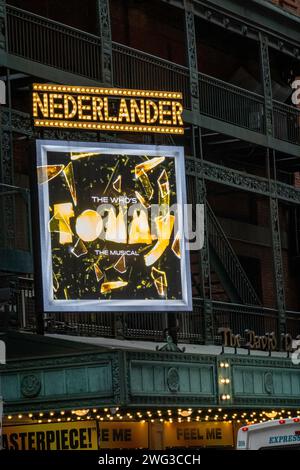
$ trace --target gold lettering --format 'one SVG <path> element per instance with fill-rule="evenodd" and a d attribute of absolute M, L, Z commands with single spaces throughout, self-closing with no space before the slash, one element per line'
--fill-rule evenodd
<path fill-rule="evenodd" d="M 123 97 L 120 101 L 119 113 L 118 117 L 118 121 L 121 122 L 124 120 L 125 117 L 126 121 L 126 122 L 130 122 L 130 117 L 126 101 Z"/>
<path fill-rule="evenodd" d="M 78 98 L 78 116 L 80 120 L 91 120 L 91 115 L 89 114 L 83 114 L 83 111 L 91 111 L 91 105 L 85 104 L 85 106 L 82 102 L 84 101 L 90 101 L 91 97 L 86 95 L 79 95 Z"/>
<path fill-rule="evenodd" d="M 118 243 L 127 243 L 127 232 L 125 222 L 125 215 L 121 206 L 117 217 L 113 208 L 109 209 L 108 219 L 106 227 L 106 240 L 111 241 Z"/>
<path fill-rule="evenodd" d="M 77 109 L 77 105 L 76 101 L 73 96 L 69 95 L 64 95 L 64 113 L 65 119 L 71 119 L 76 115 Z M 70 103 L 72 107 L 71 112 L 69 108 L 69 103 Z"/>
<path fill-rule="evenodd" d="M 77 218 L 76 223 L 76 232 L 79 237 L 85 242 L 89 242 L 93 241 L 98 238 L 101 233 L 103 226 L 101 215 L 95 211 L 90 209 L 87 209 Z"/>
<path fill-rule="evenodd" d="M 109 113 L 108 103 L 108 99 L 106 96 L 103 100 L 104 104 L 104 115 L 105 121 L 116 121 L 119 119 L 115 116 L 110 116 Z"/>
<path fill-rule="evenodd" d="M 53 218 L 49 222 L 49 232 L 59 232 L 59 243 L 61 244 L 72 243 L 73 235 L 70 225 L 70 218 L 73 218 L 74 216 L 73 206 L 72 203 L 63 203 L 59 204 L 54 204 L 54 214 Z"/>
<path fill-rule="evenodd" d="M 34 117 L 38 117 L 38 111 L 39 109 L 43 116 L 47 118 L 49 116 L 48 103 L 48 95 L 47 93 L 43 93 L 43 103 L 38 93 L 34 92 L 33 95 L 33 115 Z"/>
<path fill-rule="evenodd" d="M 222 342 L 225 347 L 229 346 L 230 344 L 231 337 L 232 333 L 230 328 L 222 327 L 218 329 L 218 333 L 221 333 L 222 335 Z"/>
<path fill-rule="evenodd" d="M 172 123 L 172 118 L 171 120 L 165 119 L 165 116 L 172 116 L 172 112 L 171 109 L 165 108 L 171 106 L 171 102 L 169 101 L 159 101 L 159 120 L 160 124 L 167 125 L 173 124 Z"/>
<path fill-rule="evenodd" d="M 63 119 L 63 114 L 61 113 L 56 113 L 55 111 L 58 109 L 63 109 L 63 105 L 64 104 L 55 102 L 54 100 L 58 99 L 62 99 L 62 94 L 50 94 L 49 97 L 50 117 L 50 118 L 55 119 Z"/>
<path fill-rule="evenodd" d="M 155 123 L 158 117 L 158 108 L 156 104 L 151 100 L 146 100 L 146 118 L 147 124 L 150 124 Z M 152 118 L 151 116 L 151 112 L 153 113 Z"/>
<path fill-rule="evenodd" d="M 183 126 L 183 122 L 182 118 L 183 108 L 182 104 L 178 102 L 172 102 L 172 115 L 173 125 L 175 126 L 180 125 L 178 126 Z"/>
<path fill-rule="evenodd" d="M 135 244 L 139 243 L 144 244 L 151 244 L 152 240 L 149 227 L 147 213 L 143 210 L 138 213 L 136 209 L 133 214 L 133 220 L 132 220 L 129 232 L 129 239 L 128 244 Z"/>
<path fill-rule="evenodd" d="M 93 121 L 97 121 L 98 119 L 101 121 L 103 121 L 103 116 L 102 112 L 103 106 L 103 101 L 100 97 L 94 96 L 92 98 L 93 120 Z"/>
<path fill-rule="evenodd" d="M 33 114 L 35 126 L 47 127 L 88 128 L 108 130 L 136 132 L 164 132 L 164 126 L 168 126 L 167 133 L 183 134 L 183 105 L 175 98 L 180 98 L 180 94 L 167 92 L 151 92 L 143 91 L 139 93 L 135 90 L 124 90 L 117 89 L 113 92 L 102 88 L 94 88 L 74 87 L 62 85 L 54 85 L 34 84 L 34 90 L 32 94 L 33 102 Z M 87 124 L 81 121 L 90 121 Z M 75 120 L 79 122 L 69 122 Z"/>
<path fill-rule="evenodd" d="M 135 99 L 131 99 L 130 101 L 131 117 L 131 122 L 134 123 L 136 122 L 136 117 L 139 119 L 140 123 L 145 123 L 145 104 L 144 100 L 140 100 L 140 108 L 138 105 Z"/>

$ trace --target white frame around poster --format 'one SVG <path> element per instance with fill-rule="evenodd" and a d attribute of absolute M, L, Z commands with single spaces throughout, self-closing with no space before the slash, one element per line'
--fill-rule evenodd
<path fill-rule="evenodd" d="M 159 299 L 132 300 L 128 299 L 116 300 L 94 300 L 60 300 L 54 299 L 53 293 L 51 241 L 51 235 L 48 229 L 49 217 L 49 195 L 48 184 L 38 184 L 39 219 L 39 230 L 41 250 L 41 268 L 43 299 L 43 307 L 45 312 L 79 312 L 124 311 L 191 311 L 192 306 L 191 280 L 189 254 L 184 237 L 180 239 L 181 259 L 181 274 L 182 298 L 177 300 Z M 109 154 L 128 155 L 147 155 L 153 157 L 163 156 L 175 158 L 176 185 L 178 212 L 178 230 L 184 235 L 184 206 L 186 202 L 186 187 L 185 174 L 184 151 L 182 147 L 170 146 L 157 146 L 109 143 L 95 143 L 64 141 L 42 140 L 36 140 L 36 166 L 47 166 L 47 152 L 51 151 L 60 152 L 99 152 Z"/>

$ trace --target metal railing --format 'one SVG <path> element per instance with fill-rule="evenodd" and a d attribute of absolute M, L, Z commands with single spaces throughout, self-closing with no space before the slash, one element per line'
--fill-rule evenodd
<path fill-rule="evenodd" d="M 293 339 L 297 339 L 298 336 L 300 340 L 300 314 L 299 312 L 291 311 L 287 311 L 286 314 L 286 331 L 292 335 Z"/>
<path fill-rule="evenodd" d="M 218 332 L 219 328 L 226 327 L 231 329 L 234 334 L 240 334 L 243 336 L 244 330 L 253 330 L 258 335 L 263 335 L 274 332 L 277 336 L 278 330 L 278 318 L 276 309 L 271 309 L 259 307 L 225 303 L 221 302 L 213 302 L 213 333 L 216 342 L 221 342 L 221 337 Z M 300 327 L 300 321 L 297 326 Z"/>
<path fill-rule="evenodd" d="M 69 72 L 88 77 L 94 79 L 101 80 L 101 42 L 99 37 L 84 32 L 63 24 L 59 23 L 12 6 L 7 5 L 7 20 L 8 52 L 12 54 Z"/>
<path fill-rule="evenodd" d="M 19 277 L 14 287 L 14 298 L 16 315 L 15 318 L 18 326 L 23 329 L 32 331 L 36 331 L 37 327 L 37 323 L 36 308 L 35 300 L 34 283 L 33 278 L 27 277 Z"/>
<path fill-rule="evenodd" d="M 167 314 L 163 312 L 107 312 L 95 313 L 88 312 L 84 313 L 59 313 L 46 315 L 44 320 L 46 333 L 58 333 L 72 335 L 119 338 L 161 342 L 165 340 L 165 332 L 167 325 Z M 234 334 L 244 334 L 245 330 L 252 329 L 258 336 L 273 332 L 278 335 L 278 310 L 256 306 L 249 306 L 231 303 L 213 301 L 213 332 L 214 344 L 221 344 L 221 336 L 218 332 L 219 328 L 229 327 Z M 14 294 L 10 316 L 13 320 L 13 325 L 35 332 L 37 321 L 33 279 L 23 277 L 12 280 Z M 178 338 L 180 342 L 203 344 L 204 340 L 203 321 L 203 300 L 199 298 L 193 298 L 193 312 L 185 312 L 171 313 L 177 316 L 178 330 Z M 300 313 L 293 311 L 286 311 L 287 320 L 286 331 L 296 338 L 300 333 Z"/>
<path fill-rule="evenodd" d="M 199 73 L 200 105 L 200 109 L 202 114 L 216 119 L 224 121 L 243 128 L 264 134 L 265 132 L 264 107 L 264 98 L 260 95 L 238 87 L 205 74 Z"/>
<path fill-rule="evenodd" d="M 30 197 L 29 190 L 10 185 L 0 183 L 0 248 L 20 250 L 27 251 L 31 251 L 31 224 L 30 201 Z"/>
<path fill-rule="evenodd" d="M 182 91 L 184 103 L 185 108 L 190 108 L 189 75 L 188 68 L 151 55 L 129 47 L 113 42 L 112 46 L 113 56 L 114 85 L 121 87 L 156 90 L 177 91 Z"/>
<path fill-rule="evenodd" d="M 208 226 L 209 242 L 214 251 L 221 262 L 233 286 L 237 292 L 242 302 L 248 305 L 255 305 L 260 304 L 260 301 L 240 262 L 212 210 L 207 203 L 207 222 Z"/>
<path fill-rule="evenodd" d="M 45 316 L 45 331 L 49 333 L 56 333 L 80 336 L 91 336 L 114 337 L 114 326 L 115 314 L 110 312 L 97 313 L 97 314 L 91 312 L 83 313 L 67 313 L 63 313 L 49 314 Z"/>
<path fill-rule="evenodd" d="M 7 4 L 7 35 L 8 53 L 65 71 L 101 81 L 102 77 L 101 56 L 101 41 L 100 37 L 81 31 L 71 27 L 12 6 Z M 190 84 L 188 68 L 118 43 L 112 42 L 114 86 L 148 89 L 182 91 L 185 109 L 190 109 Z M 263 96 L 199 72 L 200 102 L 200 111 L 203 115 L 232 124 L 236 126 L 263 134 L 265 133 L 265 106 Z M 274 100 L 274 132 L 276 138 L 300 145 L 300 110 Z"/>
<path fill-rule="evenodd" d="M 276 138 L 296 144 L 300 144 L 300 110 L 291 106 L 273 100 L 274 129 L 274 134 Z"/>

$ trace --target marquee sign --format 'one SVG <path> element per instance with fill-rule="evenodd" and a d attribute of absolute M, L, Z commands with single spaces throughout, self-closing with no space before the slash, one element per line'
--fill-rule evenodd
<path fill-rule="evenodd" d="M 194 447 L 198 446 L 203 447 L 230 446 L 234 445 L 232 424 L 228 422 L 204 422 L 200 423 L 196 422 L 190 423 L 170 423 L 164 422 L 164 443 L 167 448 L 178 447 Z"/>
<path fill-rule="evenodd" d="M 6 450 L 19 450 L 23 451 L 28 450 L 32 451 L 36 450 L 40 451 L 61 450 L 98 450 L 97 433 L 97 426 L 96 421 L 92 421 L 68 422 L 59 423 L 10 426 L 3 427 L 3 448 Z"/>
<path fill-rule="evenodd" d="M 223 347 L 245 348 L 249 350 L 273 351 L 280 350 L 288 352 L 292 352 L 297 349 L 300 343 L 300 334 L 294 340 L 290 333 L 282 334 L 279 342 L 275 333 L 275 332 L 266 333 L 263 335 L 257 335 L 254 330 L 250 329 L 245 330 L 243 334 L 236 334 L 228 327 L 220 327 L 217 332 L 221 335 Z"/>
<path fill-rule="evenodd" d="M 184 238 L 184 206 L 186 202 L 184 159 L 183 149 L 179 147 L 89 143 L 39 140 L 37 144 L 37 171 L 39 204 L 41 255 L 44 311 L 68 311 L 179 310 L 184 311 L 191 310 L 191 285 L 188 254 Z"/>
<path fill-rule="evenodd" d="M 46 84 L 34 84 L 32 97 L 33 101 L 33 111 L 34 125 L 40 127 L 81 129 L 86 130 L 100 130 L 118 132 L 144 132 L 172 134 L 184 134 L 182 115 L 183 111 L 182 98 L 182 93 L 176 92 L 137 90 L 113 88 L 84 87 Z"/>

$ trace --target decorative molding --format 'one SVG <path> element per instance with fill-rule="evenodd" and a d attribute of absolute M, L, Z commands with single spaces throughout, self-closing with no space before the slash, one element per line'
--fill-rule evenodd
<path fill-rule="evenodd" d="M 270 68 L 269 57 L 269 46 L 268 37 L 264 34 L 260 33 L 259 36 L 260 47 L 261 69 L 262 80 L 264 92 L 265 106 L 265 116 L 266 132 L 268 136 L 273 136 L 274 132 L 273 104 L 272 87 L 272 81 Z"/>
<path fill-rule="evenodd" d="M 111 28 L 110 19 L 109 4 L 109 0 L 97 0 L 97 8 L 99 27 L 99 33 L 101 40 L 101 50 L 102 82 L 108 85 L 112 85 L 113 81 L 112 58 L 112 49 Z"/>
<path fill-rule="evenodd" d="M 32 398 L 38 396 L 40 392 L 41 388 L 41 377 L 35 374 L 29 374 L 24 376 L 23 376 L 21 380 L 21 393 L 24 397 L 28 398 Z"/>
<path fill-rule="evenodd" d="M 193 0 L 195 15 L 213 24 L 228 30 L 238 35 L 247 37 L 253 40 L 259 41 L 259 33 L 262 32 L 268 37 L 269 46 L 277 50 L 281 50 L 285 54 L 293 57 L 299 60 L 299 44 L 292 40 L 288 40 L 286 36 L 283 35 L 279 29 L 274 33 L 268 29 L 267 24 L 263 26 L 256 24 L 248 17 L 243 17 L 237 14 L 232 13 L 225 10 L 226 6 L 224 1 L 224 9 L 223 9 L 216 5 L 214 5 L 212 1 L 208 4 L 207 0 Z M 265 11 L 264 21 L 268 17 Z"/>
<path fill-rule="evenodd" d="M 6 0 L 0 0 L 0 50 L 5 51 L 6 51 L 6 45 L 7 47 L 6 38 L 6 12 Z"/>
<path fill-rule="evenodd" d="M 96 142 L 98 141 L 97 134 L 98 133 L 93 132 L 89 132 L 83 131 L 85 132 L 67 130 L 53 129 L 43 129 L 42 132 L 42 138 L 58 140 L 86 141 L 89 142 L 89 141 Z"/>
<path fill-rule="evenodd" d="M 174 342 L 173 337 L 169 334 L 167 334 L 166 341 L 167 339 L 167 343 L 164 345 L 160 347 L 158 346 L 156 346 L 156 350 L 162 352 L 177 352 L 181 353 L 185 352 L 185 348 L 179 348 Z"/>
<path fill-rule="evenodd" d="M 223 362 L 230 360 L 230 364 L 233 371 L 235 366 L 252 367 L 264 367 L 267 369 L 274 368 L 299 370 L 299 366 L 294 365 L 290 359 L 274 357 L 265 356 L 265 357 L 260 356 L 249 355 L 251 356 L 246 355 L 240 356 L 231 354 L 233 355 L 222 355 Z"/>
<path fill-rule="evenodd" d="M 269 191 L 268 180 L 264 178 L 258 177 L 254 175 L 250 175 L 224 166 L 218 165 L 204 160 L 203 169 L 205 178 L 209 180 L 229 186 L 252 192 L 259 193 L 264 195 L 268 195 Z"/>
<path fill-rule="evenodd" d="M 216 405 L 217 401 L 216 396 L 202 396 L 197 395 L 193 396 L 179 395 L 170 395 L 164 396 L 158 395 L 144 396 L 140 396 L 135 394 L 134 399 L 131 403 L 130 406 L 151 405 L 171 405 L 173 404 L 178 406 L 183 405 L 203 406 L 208 405 Z"/>
<path fill-rule="evenodd" d="M 169 369 L 167 373 L 167 385 L 170 391 L 174 393 L 178 392 L 180 388 L 180 377 L 177 369 L 173 367 Z"/>
<path fill-rule="evenodd" d="M 207 2 L 199 0 L 194 1 L 195 14 L 201 18 L 223 28 L 225 28 L 232 32 L 236 33 L 240 35 L 246 36 L 254 40 L 258 40 L 258 36 L 259 32 L 256 28 L 244 21 L 240 18 L 235 17 L 231 14 L 213 5 L 207 5 Z"/>
<path fill-rule="evenodd" d="M 276 182 L 276 197 L 279 199 L 287 201 L 292 203 L 299 204 L 300 204 L 300 190 L 297 189 L 290 185 L 284 184 L 285 183 Z"/>
<path fill-rule="evenodd" d="M 9 185 L 13 185 L 13 157 L 12 153 L 13 149 L 12 144 L 12 129 L 5 128 L 2 123 L 6 116 L 2 106 L 1 105 L 0 112 L 0 182 Z M 4 247 L 9 248 L 15 248 L 15 200 L 13 195 L 1 196 L 0 205 L 0 216 L 1 218 L 0 237 Z"/>
<path fill-rule="evenodd" d="M 190 0 L 185 0 L 185 18 L 186 30 L 187 46 L 189 67 L 190 83 L 191 109 L 196 112 L 199 112 L 199 87 L 198 72 L 197 57 L 196 38 L 194 18 L 194 14 L 192 4 Z"/>
<path fill-rule="evenodd" d="M 284 276 L 283 272 L 282 253 L 280 231 L 279 213 L 278 204 L 278 199 L 274 197 L 270 197 L 270 209 L 271 229 L 272 237 L 273 259 L 274 264 L 275 286 L 277 301 L 277 305 L 279 317 L 279 335 L 284 334 L 286 327 L 285 302 Z"/>
<path fill-rule="evenodd" d="M 24 370 L 30 371 L 34 371 L 41 370 L 46 367 L 49 369 L 54 369 L 60 367 L 64 367 L 83 365 L 107 364 L 115 359 L 116 354 L 117 356 L 117 351 L 108 353 L 110 352 L 101 353 L 96 352 L 93 354 L 79 354 L 60 356 L 59 357 L 55 356 L 52 357 L 50 356 L 44 358 L 12 361 L 7 362 L 5 366 L 5 371 L 17 371 L 24 372 Z"/>
<path fill-rule="evenodd" d="M 1 125 L 4 130 L 11 131 L 32 137 L 34 133 L 34 129 L 32 125 L 32 121 L 30 115 L 16 110 L 5 107 L 1 107 Z"/>
<path fill-rule="evenodd" d="M 125 379 L 124 378 L 120 376 L 120 365 L 121 355 L 115 355 L 112 361 L 112 385 L 113 391 L 114 401 L 117 405 L 121 403 L 121 389 L 120 382 Z"/>
<path fill-rule="evenodd" d="M 185 170 L 187 175 L 190 176 L 195 176 L 196 169 L 195 160 L 194 158 L 189 156 L 185 156 Z"/>
<path fill-rule="evenodd" d="M 290 185 L 272 180 L 270 186 L 268 179 L 258 176 L 249 174 L 204 160 L 203 165 L 203 171 L 205 179 L 232 187 L 262 195 L 267 196 L 271 193 L 280 199 L 296 204 L 300 204 L 300 191 L 292 186 Z M 190 157 L 186 161 L 186 166 L 188 174 L 195 175 L 194 163 Z"/>
<path fill-rule="evenodd" d="M 164 352 L 163 353 L 154 351 L 153 352 L 145 351 L 141 352 L 135 351 L 127 351 L 127 360 L 131 362 L 141 361 L 145 362 L 146 361 L 157 363 L 162 362 L 162 364 L 168 363 L 169 365 L 174 364 L 174 366 L 183 363 L 189 364 L 194 363 L 206 365 L 215 365 L 215 356 L 195 354 L 185 353 L 186 354 L 170 352 L 172 353 Z"/>
<path fill-rule="evenodd" d="M 273 373 L 270 371 L 269 371 L 264 374 L 264 388 L 266 392 L 270 395 L 274 394 L 273 393 L 274 386 L 273 377 Z"/>

